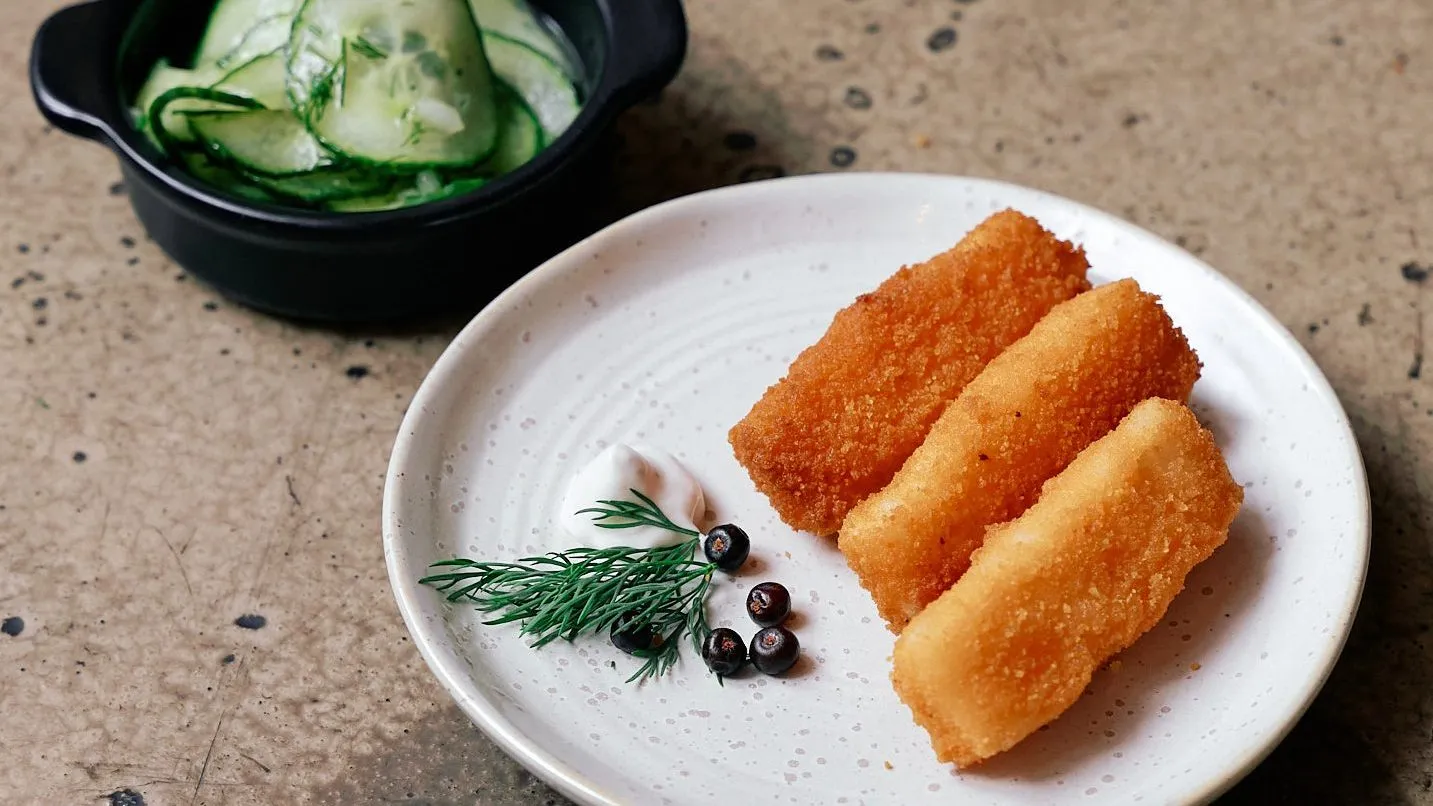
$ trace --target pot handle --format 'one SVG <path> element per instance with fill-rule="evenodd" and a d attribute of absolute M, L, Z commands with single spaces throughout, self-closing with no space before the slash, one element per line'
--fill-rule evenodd
<path fill-rule="evenodd" d="M 661 89 L 675 78 L 684 60 L 687 48 L 688 30 L 681 0 L 610 0 L 604 4 L 609 28 L 611 45 L 609 49 L 610 71 L 604 82 L 612 93 L 629 102 L 641 100 Z"/>
<path fill-rule="evenodd" d="M 71 134 L 95 140 L 113 140 L 113 131 L 101 110 L 114 101 L 111 96 L 118 90 L 112 86 L 113 66 L 105 61 L 114 58 L 113 49 L 103 44 L 125 25 L 125 10 L 123 4 L 109 0 L 93 0 L 64 8 L 51 15 L 40 27 L 33 41 L 30 62 L 30 78 L 32 93 L 41 112 L 52 125 Z"/>

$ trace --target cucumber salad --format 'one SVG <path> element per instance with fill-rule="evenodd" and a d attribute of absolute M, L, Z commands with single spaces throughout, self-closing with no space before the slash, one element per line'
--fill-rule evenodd
<path fill-rule="evenodd" d="M 371 211 L 410 206 L 469 191 L 529 161 L 568 127 L 581 108 L 575 73 L 563 47 L 520 0 L 218 0 L 189 68 L 157 62 L 130 110 L 138 129 L 197 178 L 242 198 L 337 211 Z"/>

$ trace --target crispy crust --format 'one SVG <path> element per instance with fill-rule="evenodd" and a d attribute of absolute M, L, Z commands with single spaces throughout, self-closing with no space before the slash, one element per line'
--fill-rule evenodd
<path fill-rule="evenodd" d="M 1032 331 L 991 362 L 945 411 L 924 441 L 887 486 L 852 509 L 841 528 L 838 544 L 892 630 L 899 632 L 908 621 L 961 577 L 990 525 L 1016 517 L 1035 501 L 1041 485 L 1065 467 L 1082 449 L 1114 428 L 1140 401 L 1153 396 L 1185 401 L 1200 372 L 1199 360 L 1152 294 L 1142 291 L 1134 280 L 1123 280 L 1093 289 L 1055 307 Z"/>
<path fill-rule="evenodd" d="M 1095 670 L 1159 622 L 1192 568 L 1223 544 L 1242 502 L 1242 489 L 1234 482 L 1213 439 L 1183 404 L 1155 399 L 1139 404 L 1117 429 L 1085 450 L 1066 470 L 1046 484 L 1038 502 L 1016 521 L 993 527 L 965 577 L 912 620 L 896 643 L 892 679 L 897 692 L 928 733 L 938 758 L 965 767 L 1008 749 L 1059 715 L 1080 697 Z"/>
<path fill-rule="evenodd" d="M 824 337 L 797 356 L 786 377 L 771 387 L 728 435 L 736 457 L 785 523 L 794 528 L 821 534 L 834 533 L 851 507 L 886 484 L 925 437 L 942 410 L 989 361 L 1032 328 L 1053 306 L 1089 288 L 1084 251 L 1054 237 L 1033 219 L 1011 210 L 992 215 L 950 250 L 918 265 L 905 267 L 836 315 Z"/>

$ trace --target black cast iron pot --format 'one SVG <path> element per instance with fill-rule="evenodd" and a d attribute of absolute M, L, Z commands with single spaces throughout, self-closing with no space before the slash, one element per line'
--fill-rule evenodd
<path fill-rule="evenodd" d="M 95 0 L 59 10 L 42 25 L 34 40 L 30 65 L 31 88 L 43 114 L 56 128 L 106 145 L 117 154 L 134 211 L 156 243 L 184 268 L 241 303 L 281 316 L 334 323 L 397 320 L 440 311 L 476 308 L 535 265 L 584 234 L 604 176 L 601 146 L 617 114 L 665 86 L 676 75 L 686 52 L 687 31 L 680 0 L 529 0 L 534 8 L 564 32 L 580 65 L 584 108 L 568 130 L 526 165 L 470 193 L 405 209 L 360 214 L 319 212 L 238 200 L 199 182 L 155 148 L 130 122 L 126 106 L 158 58 L 194 47 L 214 0 Z"/>

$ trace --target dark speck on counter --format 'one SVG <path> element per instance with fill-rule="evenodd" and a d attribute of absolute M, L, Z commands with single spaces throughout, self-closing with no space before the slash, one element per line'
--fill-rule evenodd
<path fill-rule="evenodd" d="M 115 182 L 110 185 L 108 191 L 111 196 L 119 196 L 124 195 L 127 191 L 125 184 L 121 181 Z"/>
<path fill-rule="evenodd" d="M 830 45 L 821 45 L 816 49 L 815 54 L 818 59 L 824 61 L 839 61 L 844 59 L 844 53 L 840 50 Z"/>
<path fill-rule="evenodd" d="M 135 239 L 129 236 L 124 236 L 120 238 L 120 244 L 125 248 L 133 248 L 136 244 Z"/>
<path fill-rule="evenodd" d="M 871 108 L 872 104 L 872 99 L 869 93 L 860 87 L 852 86 L 847 89 L 844 98 L 844 103 L 850 108 L 863 110 Z"/>
<path fill-rule="evenodd" d="M 208 311 L 218 311 L 218 304 L 213 301 L 208 301 L 203 304 L 204 309 Z"/>
<path fill-rule="evenodd" d="M 228 665 L 234 663 L 237 657 L 232 653 L 231 653 L 224 656 L 221 660 L 221 664 Z"/>
<path fill-rule="evenodd" d="M 75 451 L 72 456 L 72 460 L 76 463 L 81 463 L 85 462 L 87 458 L 87 454 L 82 451 Z"/>
<path fill-rule="evenodd" d="M 954 46 L 957 40 L 957 32 L 953 27 L 947 26 L 938 29 L 931 34 L 927 41 L 927 47 L 933 52 L 938 52 L 946 50 Z"/>
<path fill-rule="evenodd" d="M 4 619 L 0 624 L 0 632 L 8 636 L 13 637 L 19 636 L 23 632 L 25 625 L 23 618 L 16 616 L 12 616 Z"/>
<path fill-rule="evenodd" d="M 147 806 L 144 796 L 142 794 L 131 789 L 127 788 L 110 793 L 107 797 L 109 806 Z"/>
<path fill-rule="evenodd" d="M 357 380 L 365 377 L 370 374 L 370 370 L 368 366 L 364 365 L 354 365 L 347 368 L 346 373 L 347 377 Z"/>
<path fill-rule="evenodd" d="M 234 623 L 238 626 L 244 629 L 257 630 L 266 626 L 267 620 L 264 616 L 256 614 L 244 614 L 237 618 Z"/>
<path fill-rule="evenodd" d="M 832 150 L 829 158 L 832 165 L 836 167 L 843 168 L 848 167 L 856 162 L 856 153 L 852 148 L 845 146 L 839 146 Z"/>
<path fill-rule="evenodd" d="M 21 254 L 28 254 L 30 251 L 30 247 L 27 243 L 22 243 L 17 246 L 17 251 Z"/>
<path fill-rule="evenodd" d="M 1401 265 L 1401 273 L 1403 278 L 1407 281 L 1420 284 L 1426 281 L 1429 275 L 1429 267 L 1419 265 L 1415 262 L 1409 262 Z"/>

